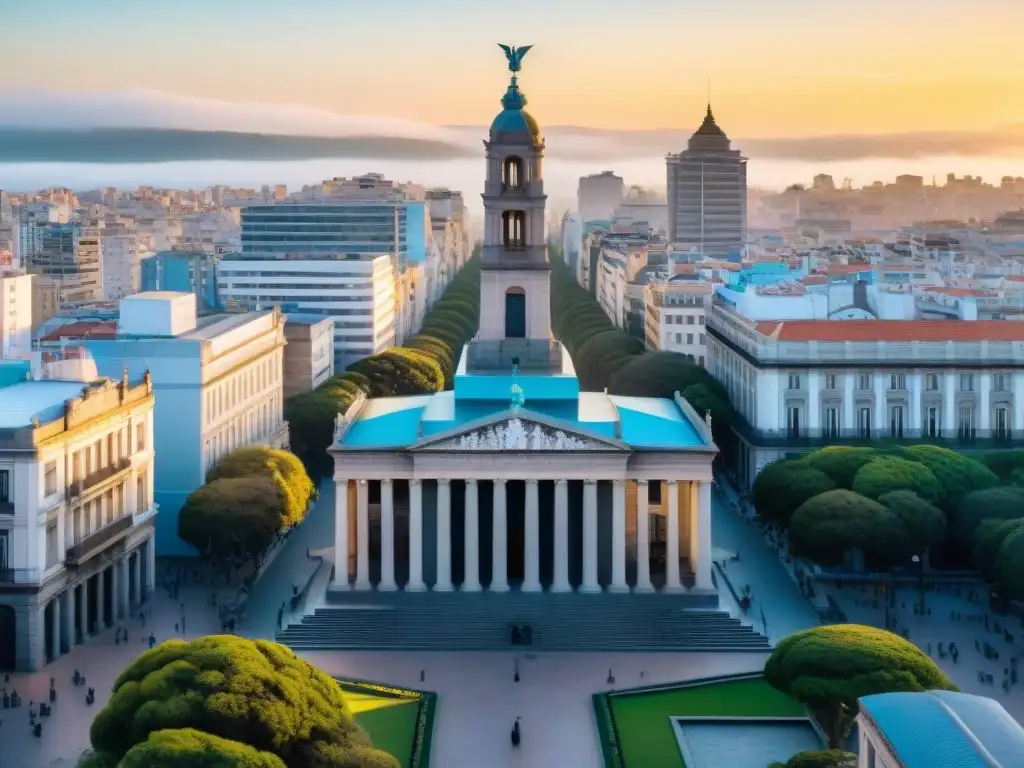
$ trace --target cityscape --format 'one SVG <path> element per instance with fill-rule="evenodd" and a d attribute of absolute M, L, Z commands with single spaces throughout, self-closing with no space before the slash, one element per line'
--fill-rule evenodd
<path fill-rule="evenodd" d="M 740 0 L 703 10 L 639 0 L 629 33 L 615 0 L 485 7 L 459 0 L 391 9 L 303 0 L 144 8 L 107 0 L 93 8 L 52 0 L 52 14 L 0 8 L 0 45 L 13 60 L 40 63 L 0 74 L 0 757 L 3 768 L 428 768 L 1012 768 L 1024 763 L 1024 361 L 1024 115 L 1004 90 L 1024 87 L 1024 59 L 1010 31 L 954 4 L 765 8 Z M 848 65 L 819 45 L 826 27 L 836 46 L 877 44 L 876 56 Z M 957 34 L 963 46 L 919 72 L 929 37 Z M 693 45 L 658 50 L 651 29 L 689 27 Z M 1024 23 L 1024 7 L 980 0 L 986 10 Z M 611 56 L 639 34 L 643 55 Z"/>

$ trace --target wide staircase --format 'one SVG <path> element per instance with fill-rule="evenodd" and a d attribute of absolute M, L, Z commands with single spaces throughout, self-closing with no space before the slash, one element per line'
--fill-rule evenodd
<path fill-rule="evenodd" d="M 686 600 L 663 595 L 620 595 L 536 594 L 513 591 L 505 594 L 481 593 L 348 593 L 277 634 L 278 640 L 297 650 L 414 650 L 491 651 L 517 649 L 537 651 L 770 651 L 767 639 L 722 611 L 685 608 Z M 521 646 L 512 644 L 513 627 L 520 627 Z"/>

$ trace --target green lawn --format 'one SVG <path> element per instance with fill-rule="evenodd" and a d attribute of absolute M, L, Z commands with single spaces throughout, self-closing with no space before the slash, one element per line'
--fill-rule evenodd
<path fill-rule="evenodd" d="M 385 750 L 398 758 L 403 768 L 407 768 L 411 759 L 419 704 L 419 699 L 396 698 L 366 690 L 346 690 L 346 697 L 350 704 L 357 723 L 365 729 L 370 736 L 375 747 Z"/>
<path fill-rule="evenodd" d="M 610 697 L 610 705 L 617 729 L 621 752 L 626 768 L 685 768 L 669 718 L 675 716 L 802 717 L 807 715 L 802 705 L 774 689 L 761 678 L 754 679 L 727 681 L 671 690 Z"/>

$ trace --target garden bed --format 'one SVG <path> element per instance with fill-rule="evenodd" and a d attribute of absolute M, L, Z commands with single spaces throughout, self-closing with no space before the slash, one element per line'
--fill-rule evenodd
<path fill-rule="evenodd" d="M 356 722 L 368 732 L 375 747 L 385 750 L 398 758 L 403 768 L 430 768 L 430 753 L 436 706 L 436 694 L 428 692 L 386 686 L 371 682 L 339 678 L 339 683 L 346 693 Z"/>

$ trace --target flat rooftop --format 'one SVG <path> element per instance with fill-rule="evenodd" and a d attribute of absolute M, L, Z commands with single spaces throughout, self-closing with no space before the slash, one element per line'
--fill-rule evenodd
<path fill-rule="evenodd" d="M 35 418 L 41 423 L 47 423 L 63 416 L 65 402 L 81 395 L 83 389 L 88 385 L 80 381 L 66 381 L 38 380 L 20 382 L 0 389 L 0 429 L 17 429 L 30 426 Z"/>

